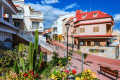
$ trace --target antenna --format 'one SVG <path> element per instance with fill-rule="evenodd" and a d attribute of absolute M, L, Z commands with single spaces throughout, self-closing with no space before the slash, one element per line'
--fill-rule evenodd
<path fill-rule="evenodd" d="M 91 3 L 90 5 L 90 13 L 91 11 Z"/>

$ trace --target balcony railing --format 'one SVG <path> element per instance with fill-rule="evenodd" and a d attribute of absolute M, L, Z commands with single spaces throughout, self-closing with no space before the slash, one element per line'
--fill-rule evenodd
<path fill-rule="evenodd" d="M 19 36 L 27 41 L 32 42 L 34 42 L 34 37 L 29 33 L 27 33 L 23 31 L 19 30 L 17 34 Z"/>

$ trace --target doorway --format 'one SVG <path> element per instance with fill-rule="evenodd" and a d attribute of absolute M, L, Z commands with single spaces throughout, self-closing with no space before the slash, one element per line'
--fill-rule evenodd
<path fill-rule="evenodd" d="M 91 41 L 87 41 L 87 46 L 91 46 Z"/>

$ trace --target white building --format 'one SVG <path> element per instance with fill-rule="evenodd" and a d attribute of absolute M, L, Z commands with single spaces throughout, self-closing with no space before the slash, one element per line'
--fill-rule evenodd
<path fill-rule="evenodd" d="M 62 39 L 62 28 L 63 28 L 62 24 L 62 20 L 69 17 L 75 16 L 75 14 L 70 14 L 66 15 L 63 15 L 58 18 L 54 23 L 52 26 L 53 31 L 52 29 L 52 35 L 57 37 L 58 38 L 59 38 L 60 43 Z"/>
<path fill-rule="evenodd" d="M 41 12 L 35 11 L 34 12 L 34 8 L 33 10 L 30 6 L 26 5 L 25 4 L 24 0 L 13 0 L 14 3 L 18 10 L 18 11 L 17 15 L 13 15 L 14 21 L 14 25 L 20 29 L 28 33 L 31 33 L 34 37 L 35 31 L 36 30 L 38 30 L 39 34 L 39 37 L 42 37 L 43 29 L 43 14 Z"/>
<path fill-rule="evenodd" d="M 35 30 L 38 30 L 39 34 L 39 37 L 42 36 L 43 30 L 43 14 L 41 12 L 35 11 L 29 6 L 28 5 L 24 5 L 24 23 L 25 23 L 24 27 L 24 31 L 29 32 L 30 32 L 34 35 L 35 34 Z"/>
<path fill-rule="evenodd" d="M 52 26 L 53 30 L 53 34 L 61 35 L 62 33 L 62 20 L 65 18 L 71 17 L 75 15 L 76 14 L 71 14 L 67 15 L 63 15 L 58 18 L 54 23 Z"/>
<path fill-rule="evenodd" d="M 25 5 L 24 0 L 12 0 L 15 6 L 18 10 L 17 14 L 12 16 L 13 20 L 14 26 L 22 30 L 23 32 L 24 30 L 24 3 Z"/>

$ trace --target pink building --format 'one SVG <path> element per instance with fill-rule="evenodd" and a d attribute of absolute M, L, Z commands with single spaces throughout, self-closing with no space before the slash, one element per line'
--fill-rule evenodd
<path fill-rule="evenodd" d="M 98 11 L 86 12 L 82 12 L 81 10 L 77 10 L 76 13 L 76 21 L 74 23 L 74 43 L 75 47 L 79 49 L 80 46 L 109 46 L 110 42 L 110 38 L 112 37 L 113 25 L 115 24 L 112 16 L 108 15 L 108 14 L 103 12 L 99 10 Z"/>

